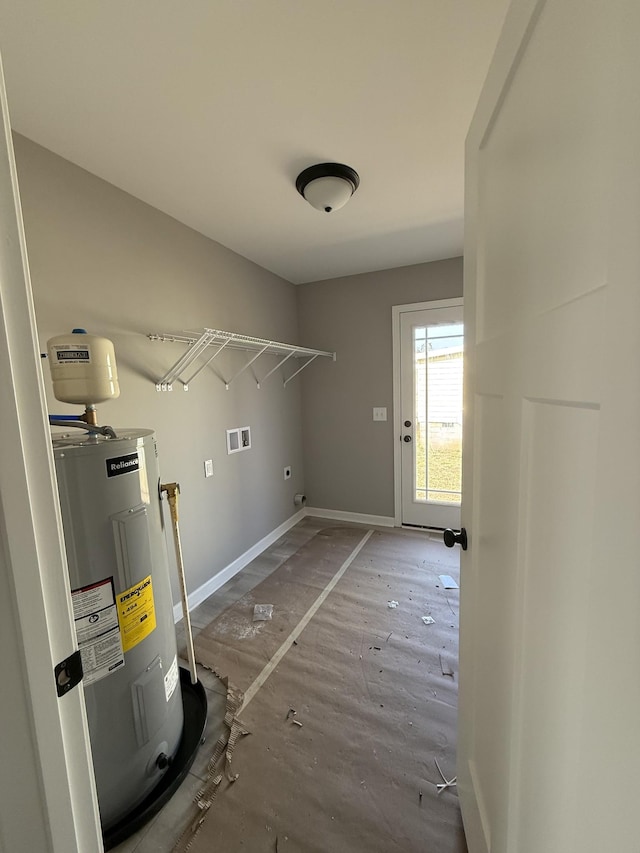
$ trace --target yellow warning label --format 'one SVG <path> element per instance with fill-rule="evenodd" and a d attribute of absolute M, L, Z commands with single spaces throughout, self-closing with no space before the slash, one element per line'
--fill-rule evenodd
<path fill-rule="evenodd" d="M 151 574 L 144 579 L 130 588 L 117 595 L 118 617 L 124 653 L 128 651 L 134 647 L 152 632 L 156 628 L 156 623 Z"/>

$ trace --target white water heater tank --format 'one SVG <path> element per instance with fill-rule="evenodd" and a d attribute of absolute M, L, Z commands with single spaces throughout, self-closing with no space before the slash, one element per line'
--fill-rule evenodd
<path fill-rule="evenodd" d="M 56 336 L 47 342 L 48 355 L 55 398 L 63 402 L 85 405 L 94 405 L 120 396 L 114 348 L 112 342 L 105 338 L 88 334 L 84 329 L 76 328 L 69 334 Z"/>
<path fill-rule="evenodd" d="M 53 445 L 71 585 L 76 632 L 84 670 L 83 680 L 99 804 L 103 830 L 109 829 L 133 810 L 160 782 L 179 747 L 183 729 L 183 711 L 169 575 L 164 534 L 155 433 L 148 430 L 119 430 L 117 439 L 85 433 L 54 437 Z"/>

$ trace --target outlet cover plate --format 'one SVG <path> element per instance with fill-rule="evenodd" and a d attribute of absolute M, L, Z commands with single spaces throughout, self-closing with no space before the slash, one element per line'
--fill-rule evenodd
<path fill-rule="evenodd" d="M 205 478 L 213 477 L 213 461 L 210 459 L 204 461 L 204 474 Z"/>
<path fill-rule="evenodd" d="M 284 479 L 287 480 L 291 478 L 292 472 L 291 466 L 286 466 L 284 469 Z"/>
<path fill-rule="evenodd" d="M 373 421 L 387 421 L 387 407 L 373 407 Z"/>

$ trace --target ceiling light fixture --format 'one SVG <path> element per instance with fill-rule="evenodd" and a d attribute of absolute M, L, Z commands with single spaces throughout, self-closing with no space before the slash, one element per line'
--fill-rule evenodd
<path fill-rule="evenodd" d="M 329 213 L 341 208 L 347 203 L 358 187 L 360 180 L 356 171 L 347 165 L 335 163 L 321 163 L 307 168 L 300 173 L 296 180 L 296 187 L 298 191 L 315 209 Z"/>

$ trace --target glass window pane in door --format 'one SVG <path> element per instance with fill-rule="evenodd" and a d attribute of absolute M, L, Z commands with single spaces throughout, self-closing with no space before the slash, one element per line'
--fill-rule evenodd
<path fill-rule="evenodd" d="M 459 504 L 461 499 L 462 414 L 463 343 L 463 324 L 450 324 L 414 328 L 415 496 L 416 501 Z"/>

